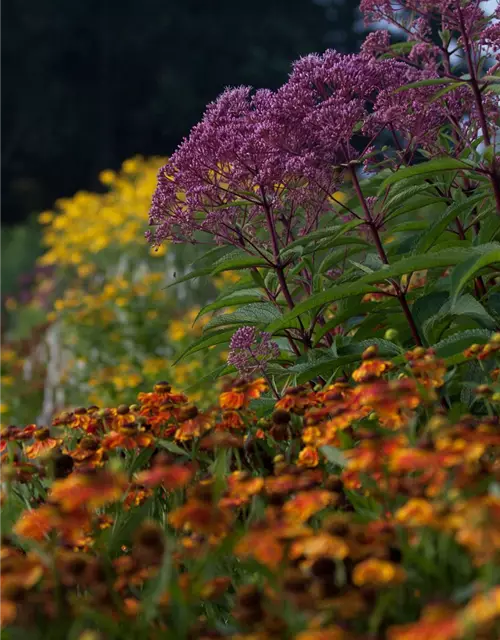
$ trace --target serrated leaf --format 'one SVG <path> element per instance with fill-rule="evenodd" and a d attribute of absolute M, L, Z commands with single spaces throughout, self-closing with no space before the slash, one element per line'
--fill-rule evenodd
<path fill-rule="evenodd" d="M 227 325 L 265 325 L 282 317 L 282 315 L 274 304 L 267 302 L 260 303 L 251 303 L 231 313 L 221 315 L 211 319 L 209 323 L 205 326 L 204 331 L 208 331 L 212 328 Z"/>
<path fill-rule="evenodd" d="M 215 301 L 203 307 L 198 313 L 193 324 L 201 317 L 210 312 L 229 307 L 235 307 L 246 304 L 264 302 L 263 295 L 259 292 L 249 293 L 241 292 L 238 294 L 234 294 L 225 298 Z"/>
<path fill-rule="evenodd" d="M 437 356 L 443 358 L 448 358 L 453 355 L 461 353 L 473 344 L 476 343 L 483 344 L 487 342 L 491 336 L 493 332 L 483 329 L 473 329 L 460 332 L 448 337 L 432 346 L 436 351 Z"/>
<path fill-rule="evenodd" d="M 473 209 L 474 205 L 484 199 L 482 195 L 474 197 L 463 203 L 454 203 L 447 208 L 437 219 L 433 221 L 426 231 L 420 235 L 413 251 L 413 254 L 419 254 L 427 252 L 437 240 L 451 222 L 456 218 L 469 209 Z"/>
<path fill-rule="evenodd" d="M 420 177 L 438 172 L 445 171 L 471 170 L 475 168 L 463 161 L 448 157 L 442 157 L 401 169 L 400 169 L 384 180 L 379 190 L 379 195 L 383 194 L 387 187 L 402 180 L 416 177 Z"/>
<path fill-rule="evenodd" d="M 473 296 L 466 294 L 455 301 L 448 299 L 437 313 L 426 321 L 423 327 L 424 333 L 428 341 L 432 343 L 435 339 L 451 321 L 455 317 L 465 316 L 479 323 L 486 328 L 494 329 L 496 322 L 486 310 L 481 303 L 476 300 Z"/>
<path fill-rule="evenodd" d="M 456 301 L 461 292 L 468 282 L 475 274 L 486 266 L 500 262 L 500 244 L 496 243 L 489 243 L 476 248 L 473 255 L 457 265 L 451 274 L 450 282 L 451 288 L 451 297 L 452 301 Z"/>
<path fill-rule="evenodd" d="M 172 283 L 168 284 L 165 288 L 169 288 L 177 285 L 181 283 L 186 282 L 195 278 L 210 275 L 212 271 L 212 267 L 206 267 L 204 268 L 196 269 L 181 277 L 175 279 Z"/>
<path fill-rule="evenodd" d="M 418 88 L 430 86 L 434 86 L 444 84 L 462 84 L 453 79 L 444 77 L 442 78 L 431 78 L 418 81 L 407 84 L 397 89 L 395 93 L 406 91 L 414 88 Z"/>
<path fill-rule="evenodd" d="M 190 344 L 177 358 L 174 362 L 174 366 L 186 357 L 207 348 L 228 342 L 233 334 L 234 333 L 234 329 L 229 330 L 223 329 L 222 330 L 211 332 L 203 335 L 192 342 Z"/>
<path fill-rule="evenodd" d="M 340 226 L 338 225 L 328 227 L 314 231 L 295 240 L 287 245 L 287 250 L 291 249 L 297 246 L 306 246 L 311 243 L 327 238 L 331 240 L 351 231 L 365 222 L 362 220 L 354 220 Z"/>
<path fill-rule="evenodd" d="M 455 248 L 403 259 L 374 273 L 363 276 L 356 281 L 331 287 L 326 291 L 314 295 L 298 305 L 281 319 L 274 322 L 268 326 L 267 330 L 273 332 L 288 326 L 291 320 L 310 310 L 318 308 L 338 300 L 355 295 L 363 294 L 374 291 L 371 285 L 415 271 L 419 271 L 432 268 L 453 266 L 459 263 L 471 254 L 471 249 L 463 248 Z"/>
<path fill-rule="evenodd" d="M 232 255 L 229 257 L 226 256 L 213 267 L 211 271 L 211 275 L 216 275 L 225 271 L 248 269 L 254 267 L 261 267 L 270 266 L 270 261 L 259 257 L 246 254 L 238 256 Z"/>

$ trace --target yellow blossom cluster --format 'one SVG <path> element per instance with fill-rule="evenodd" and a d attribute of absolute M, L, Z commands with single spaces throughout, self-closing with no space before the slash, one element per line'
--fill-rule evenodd
<path fill-rule="evenodd" d="M 116 173 L 107 169 L 100 174 L 100 182 L 109 189 L 104 193 L 78 192 L 74 197 L 57 200 L 55 211 L 45 211 L 39 215 L 39 222 L 44 225 L 43 242 L 48 249 L 40 259 L 41 265 L 76 266 L 80 277 L 86 277 L 96 269 L 92 258 L 107 248 L 112 248 L 121 250 L 125 247 L 135 250 L 146 247 L 144 236 L 146 217 L 155 183 L 158 167 L 165 163 L 164 159 L 158 158 L 145 159 L 138 156 L 124 162 L 121 172 Z M 165 248 L 157 252 L 151 251 L 152 256 L 162 256 L 165 252 Z"/>

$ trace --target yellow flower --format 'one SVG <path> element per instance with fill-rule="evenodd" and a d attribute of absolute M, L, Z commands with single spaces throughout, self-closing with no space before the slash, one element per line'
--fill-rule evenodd
<path fill-rule="evenodd" d="M 116 177 L 116 175 L 113 171 L 109 170 L 103 170 L 99 175 L 99 179 L 103 185 L 111 185 L 114 181 Z"/>
<path fill-rule="evenodd" d="M 10 407 L 5 403 L 0 403 L 0 413 L 6 413 L 9 411 Z"/>
<path fill-rule="evenodd" d="M 166 244 L 163 244 L 158 247 L 154 248 L 152 246 L 149 251 L 149 255 L 153 257 L 162 257 L 166 254 L 167 250 L 167 248 Z"/>
<path fill-rule="evenodd" d="M 45 211 L 41 213 L 40 213 L 38 217 L 38 222 L 41 224 L 47 224 L 51 223 L 54 218 L 54 213 L 51 211 Z"/>

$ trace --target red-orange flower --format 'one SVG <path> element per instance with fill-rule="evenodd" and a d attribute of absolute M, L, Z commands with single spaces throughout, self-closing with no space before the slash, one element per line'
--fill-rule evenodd
<path fill-rule="evenodd" d="M 220 395 L 220 407 L 223 409 L 240 409 L 248 406 L 251 400 L 259 398 L 262 393 L 268 388 L 263 378 L 258 378 L 258 379 L 251 381 L 244 379 L 237 380 L 231 388 Z"/>
<path fill-rule="evenodd" d="M 70 511 L 85 507 L 90 510 L 95 509 L 117 500 L 122 496 L 128 484 L 126 477 L 120 473 L 112 473 L 106 470 L 93 470 L 89 472 L 74 472 L 67 478 L 60 480 L 56 480 L 52 486 L 50 494 L 51 499 L 59 504 L 64 511 Z"/>
<path fill-rule="evenodd" d="M 316 467 L 319 463 L 319 457 L 317 449 L 311 446 L 307 446 L 301 450 L 298 461 L 298 465 L 301 466 L 312 468 Z"/>
<path fill-rule="evenodd" d="M 32 459 L 40 456 L 57 447 L 62 443 L 61 439 L 51 438 L 49 429 L 45 428 L 34 430 L 34 436 L 35 442 L 31 445 L 25 447 L 25 453 L 28 458 Z"/>
<path fill-rule="evenodd" d="M 193 499 L 169 514 L 168 519 L 171 525 L 177 529 L 182 529 L 208 535 L 223 535 L 227 533 L 231 524 L 232 518 L 228 511 L 218 508 L 211 503 Z"/>
<path fill-rule="evenodd" d="M 136 476 L 137 483 L 146 487 L 152 487 L 163 486 L 165 489 L 170 490 L 181 488 L 187 485 L 194 475 L 194 469 L 186 465 L 173 465 L 162 464 L 155 465 L 152 469 L 140 472 Z"/>
<path fill-rule="evenodd" d="M 291 500 L 287 501 L 283 508 L 283 511 L 288 521 L 301 522 L 305 522 L 313 515 L 327 506 L 334 504 L 336 500 L 335 494 L 325 490 L 318 489 L 318 490 L 300 492 L 294 496 Z"/>

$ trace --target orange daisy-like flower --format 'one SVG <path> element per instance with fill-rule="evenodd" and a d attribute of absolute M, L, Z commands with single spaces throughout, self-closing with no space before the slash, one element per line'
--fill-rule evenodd
<path fill-rule="evenodd" d="M 153 392 L 147 393 L 139 393 L 138 398 L 141 407 L 138 413 L 147 419 L 153 430 L 156 435 L 160 433 L 161 427 L 167 423 L 170 419 L 178 417 L 181 408 L 188 402 L 188 398 L 183 394 L 173 393 L 170 384 L 166 382 L 160 382 L 155 384 Z M 176 431 L 174 427 L 162 435 L 170 435 Z"/>
<path fill-rule="evenodd" d="M 361 383 L 372 378 L 378 378 L 391 369 L 393 365 L 391 361 L 376 359 L 368 359 L 363 362 L 358 369 L 355 370 L 352 374 L 353 381 L 354 380 Z"/>
<path fill-rule="evenodd" d="M 285 391 L 285 395 L 276 403 L 275 408 L 292 412 L 297 414 L 302 415 L 307 408 L 315 406 L 316 402 L 316 395 L 309 387 L 303 386 L 289 388 Z"/>
<path fill-rule="evenodd" d="M 212 428 L 213 422 L 212 414 L 211 412 L 200 414 L 196 406 L 191 406 L 183 409 L 179 417 L 181 423 L 178 427 L 175 433 L 175 439 L 181 441 L 188 441 L 199 437 Z"/>
<path fill-rule="evenodd" d="M 25 448 L 25 453 L 27 457 L 31 459 L 36 458 L 61 445 L 62 440 L 53 438 L 50 435 L 50 430 L 47 428 L 41 428 L 34 431 L 34 436 L 35 442 Z"/>
<path fill-rule="evenodd" d="M 306 569 L 310 567 L 317 558 L 323 557 L 327 557 L 341 560 L 347 557 L 349 553 L 349 548 L 346 542 L 342 538 L 326 533 L 319 533 L 319 534 L 304 538 L 293 543 L 290 549 L 290 557 L 293 559 L 304 557 L 304 561 L 301 566 Z"/>
<path fill-rule="evenodd" d="M 118 431 L 112 431 L 106 435 L 102 442 L 102 446 L 104 450 L 110 450 L 120 448 L 129 450 L 153 446 L 155 438 L 152 434 L 140 429 L 136 423 L 130 423 L 130 424 L 120 427 Z"/>
<path fill-rule="evenodd" d="M 398 584 L 404 582 L 406 578 L 406 574 L 403 568 L 395 563 L 375 558 L 370 558 L 361 562 L 355 566 L 352 577 L 353 583 L 357 586 L 386 586 Z"/>
<path fill-rule="evenodd" d="M 215 507 L 213 504 L 194 499 L 189 501 L 184 505 L 170 513 L 168 519 L 170 523 L 174 528 L 187 530 L 206 535 L 225 535 L 229 530 L 232 520 L 231 514 L 226 510 Z"/>
<path fill-rule="evenodd" d="M 24 511 L 16 523 L 13 530 L 15 534 L 21 537 L 31 539 L 37 541 L 43 541 L 49 533 L 60 524 L 61 518 L 59 513 L 56 507 L 52 505 L 43 505 L 37 509 Z"/>
<path fill-rule="evenodd" d="M 454 616 L 446 619 L 434 621 L 427 621 L 423 620 L 418 622 L 390 627 L 387 633 L 388 640 L 428 640 L 432 638 L 443 640 L 457 640 L 460 636 L 460 630 L 458 622 Z"/>
<path fill-rule="evenodd" d="M 319 457 L 317 449 L 311 446 L 307 446 L 301 450 L 298 460 L 298 466 L 313 468 L 319 465 Z"/>
<path fill-rule="evenodd" d="M 55 481 L 51 489 L 50 495 L 51 499 L 59 504 L 63 511 L 71 511 L 83 507 L 92 510 L 118 500 L 123 494 L 128 484 L 126 477 L 119 473 L 114 473 L 104 470 L 91 470 L 91 472 L 74 472 L 67 478 Z"/>
<path fill-rule="evenodd" d="M 244 535 L 237 544 L 234 551 L 235 555 L 243 558 L 252 557 L 260 563 L 272 570 L 277 568 L 282 561 L 284 556 L 284 549 L 283 545 L 276 537 L 272 529 L 268 527 L 267 523 L 263 523 L 262 525 L 258 525 Z"/>
<path fill-rule="evenodd" d="M 235 410 L 227 410 L 222 413 L 222 420 L 215 425 L 216 430 L 237 429 L 242 429 L 245 427 L 245 423 L 241 416 L 239 412 Z"/>
<path fill-rule="evenodd" d="M 64 411 L 51 422 L 55 426 L 64 426 L 74 430 L 80 429 L 88 433 L 96 433 L 102 429 L 102 424 L 97 416 L 94 412 L 90 412 L 85 408 L 82 407 L 74 410 L 73 412 Z"/>
<path fill-rule="evenodd" d="M 424 499 L 415 498 L 410 500 L 396 512 L 395 517 L 399 523 L 409 526 L 425 526 L 431 524 L 435 519 L 434 509 L 431 503 Z"/>
<path fill-rule="evenodd" d="M 259 398 L 263 392 L 267 389 L 267 385 L 263 377 L 252 381 L 243 378 L 236 380 L 229 390 L 223 392 L 220 396 L 220 407 L 223 409 L 237 409 L 246 408 L 249 404 L 251 400 Z"/>
<path fill-rule="evenodd" d="M 152 469 L 140 472 L 136 476 L 136 481 L 138 484 L 149 488 L 154 487 L 161 486 L 168 490 L 174 490 L 186 486 L 194 476 L 194 469 L 186 465 L 161 465 L 155 465 Z"/>
<path fill-rule="evenodd" d="M 220 508 L 237 507 L 242 505 L 248 503 L 253 496 L 261 492 L 264 486 L 264 479 L 260 477 L 251 477 L 245 472 L 237 471 L 228 476 L 228 490 L 225 496 L 220 500 L 219 504 Z"/>
<path fill-rule="evenodd" d="M 343 629 L 336 625 L 330 626 L 321 629 L 313 629 L 300 632 L 294 638 L 294 640 L 349 640 L 349 634 Z"/>
<path fill-rule="evenodd" d="M 56 532 L 59 537 L 68 543 L 75 544 L 85 536 L 90 527 L 90 521 L 88 512 L 83 509 L 76 510 L 70 514 L 61 514 L 55 505 L 46 504 L 36 509 L 23 512 L 14 527 L 14 531 L 18 536 L 38 541 L 43 541 L 52 532 Z"/>
<path fill-rule="evenodd" d="M 98 438 L 92 435 L 85 435 L 80 441 L 75 449 L 71 450 L 65 450 L 65 452 L 73 458 L 76 468 L 84 467 L 94 468 L 102 465 L 107 455 L 104 451 Z"/>
<path fill-rule="evenodd" d="M 287 521 L 301 522 L 305 522 L 313 515 L 326 507 L 335 503 L 336 499 L 335 494 L 325 490 L 317 490 L 300 492 L 296 495 L 284 505 L 283 510 Z"/>

